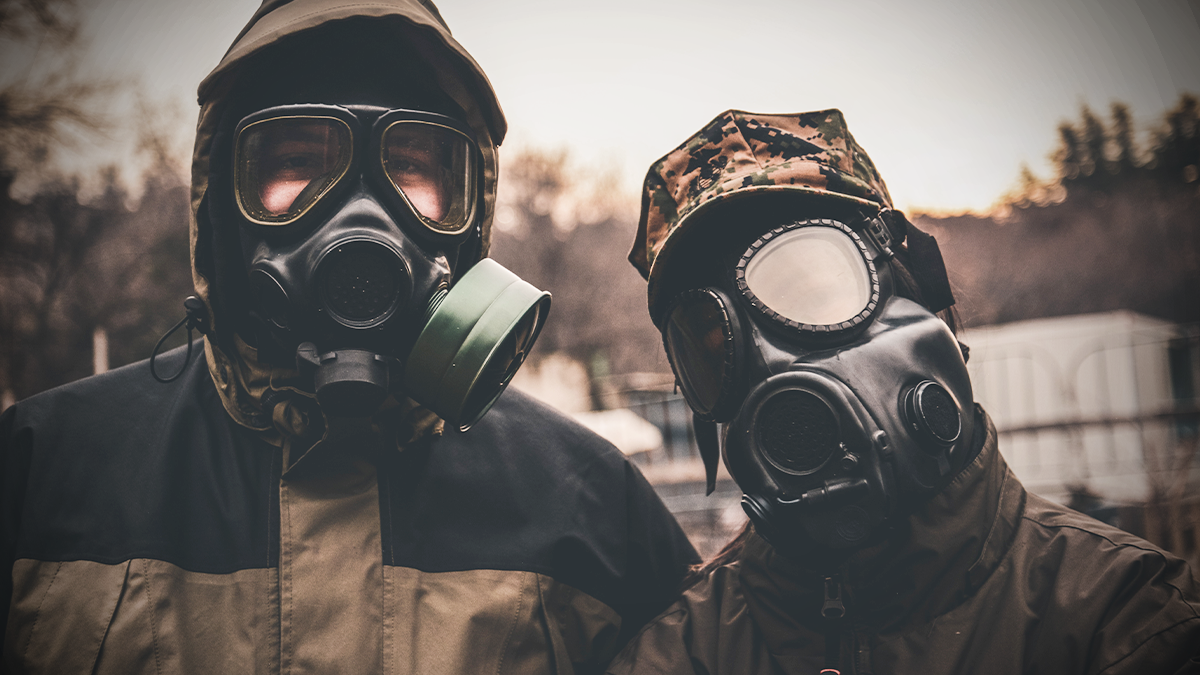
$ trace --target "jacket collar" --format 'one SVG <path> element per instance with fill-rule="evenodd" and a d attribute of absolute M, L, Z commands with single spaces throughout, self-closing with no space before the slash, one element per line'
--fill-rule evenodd
<path fill-rule="evenodd" d="M 369 438 L 378 440 L 384 448 L 393 446 L 399 451 L 423 439 L 442 436 L 445 423 L 431 411 L 408 398 L 389 396 L 371 417 L 358 420 L 329 419 L 321 412 L 314 395 L 304 389 L 295 371 L 268 366 L 258 360 L 256 350 L 234 335 L 237 359 L 214 360 L 212 342 L 206 339 L 206 352 L 211 373 L 224 406 L 238 423 L 257 432 L 266 442 L 283 449 L 284 471 L 290 471 L 305 458 L 311 458 L 340 445 L 365 443 Z"/>
<path fill-rule="evenodd" d="M 801 627 L 814 631 L 823 629 L 820 611 L 825 597 L 825 577 L 836 575 L 842 584 L 847 620 L 881 633 L 895 633 L 923 624 L 964 602 L 983 584 L 1008 551 L 1024 508 L 1025 491 L 998 452 L 996 430 L 989 417 L 979 410 L 987 430 L 983 448 L 973 462 L 966 466 L 942 492 L 906 520 L 890 540 L 854 554 L 835 573 L 819 572 L 780 555 L 757 535 L 751 537 L 740 560 L 740 574 L 750 612 L 774 654 L 783 654 L 808 642 Z"/>

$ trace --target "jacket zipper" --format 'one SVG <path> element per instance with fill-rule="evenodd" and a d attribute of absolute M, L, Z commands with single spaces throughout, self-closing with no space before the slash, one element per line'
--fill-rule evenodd
<path fill-rule="evenodd" d="M 825 628 L 825 667 L 820 671 L 820 675 L 841 675 L 840 662 L 841 633 L 842 621 L 845 615 L 845 608 L 842 598 L 842 585 L 839 575 L 833 575 L 824 578 L 824 602 L 821 609 L 821 613 Z"/>

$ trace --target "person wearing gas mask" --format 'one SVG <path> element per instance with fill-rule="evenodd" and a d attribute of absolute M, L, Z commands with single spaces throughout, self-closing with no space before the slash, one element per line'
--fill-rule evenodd
<path fill-rule="evenodd" d="M 16 673 L 598 673 L 637 628 L 669 604 L 696 553 L 646 481 L 612 445 L 517 391 L 504 391 L 546 317 L 550 298 L 486 258 L 496 183 L 496 151 L 506 124 L 488 80 L 427 1 L 266 0 L 199 91 L 201 108 L 193 164 L 192 260 L 197 297 L 187 301 L 187 329 L 203 332 L 203 342 L 21 401 L 0 418 L 0 519 L 5 670 Z"/>
<path fill-rule="evenodd" d="M 646 179 L 640 223 L 630 260 L 648 280 L 648 303 L 682 393 L 691 407 L 711 493 L 720 456 L 741 490 L 749 524 L 721 553 L 695 573 L 681 599 L 644 628 L 609 668 L 609 674 L 924 673 L 1200 673 L 1200 595 L 1186 563 L 1144 541 L 1027 492 L 1004 464 L 991 420 L 974 401 L 962 346 L 945 320 L 953 300 L 937 243 L 893 209 L 886 185 L 836 109 L 786 116 L 727 111 L 651 167 Z"/>

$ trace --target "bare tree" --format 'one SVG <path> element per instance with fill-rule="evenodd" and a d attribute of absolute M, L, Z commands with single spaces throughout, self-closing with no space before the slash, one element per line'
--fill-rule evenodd
<path fill-rule="evenodd" d="M 78 46 L 78 8 L 73 0 L 0 0 L 0 52 L 25 57 L 22 72 L 5 71 L 0 82 L 0 393 L 8 401 L 92 373 L 92 331 L 103 327 L 111 336 L 110 361 L 117 365 L 147 356 L 155 338 L 165 329 L 191 285 L 187 265 L 187 193 L 161 129 L 145 104 L 139 121 L 140 150 L 151 162 L 140 203 L 132 209 L 129 191 L 118 182 L 115 168 L 98 169 L 98 195 L 80 203 L 80 178 L 61 176 L 50 156 L 53 150 L 70 150 L 80 138 L 107 134 L 114 127 L 101 113 L 113 83 L 80 78 L 74 52 Z M 30 53 L 51 54 L 52 66 L 43 69 L 27 58 Z M 17 182 L 25 184 L 20 196 L 13 195 Z"/>
<path fill-rule="evenodd" d="M 626 259 L 637 228 L 636 204 L 629 199 L 615 198 L 615 179 L 577 173 L 566 152 L 522 151 L 506 164 L 500 189 L 497 225 L 494 229 L 492 256 L 524 278 L 553 294 L 552 311 L 534 354 L 564 353 L 586 365 L 592 378 L 640 371 L 669 372 L 659 337 L 646 312 L 646 284 Z"/>

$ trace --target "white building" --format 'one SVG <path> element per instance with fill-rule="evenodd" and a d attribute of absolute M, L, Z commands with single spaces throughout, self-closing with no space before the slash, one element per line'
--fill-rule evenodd
<path fill-rule="evenodd" d="M 975 398 L 988 411 L 1001 435 L 1001 451 L 1017 475 L 1031 491 L 1065 502 L 1071 493 L 1085 491 L 1105 502 L 1117 504 L 1143 503 L 1153 496 L 1178 498 L 1200 486 L 1200 457 L 1196 451 L 1196 419 L 1178 414 L 1182 410 L 1196 410 L 1197 351 L 1195 335 L 1188 340 L 1179 326 L 1134 312 L 1116 312 L 1032 320 L 968 330 L 960 337 L 970 348 L 969 364 Z"/>

